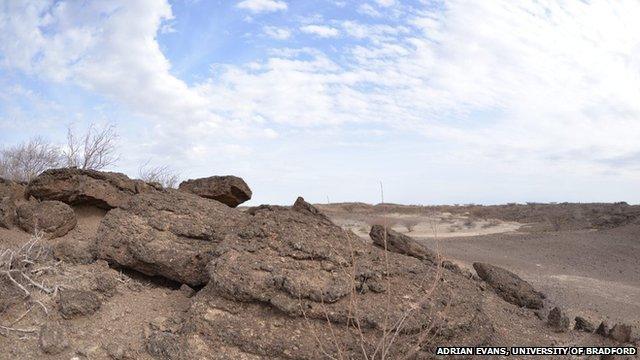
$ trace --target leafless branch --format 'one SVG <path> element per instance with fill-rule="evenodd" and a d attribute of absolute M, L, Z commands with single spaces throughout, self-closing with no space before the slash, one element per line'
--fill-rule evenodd
<path fill-rule="evenodd" d="M 67 166 L 85 169 L 101 170 L 116 163 L 119 158 L 116 151 L 116 144 L 118 137 L 115 125 L 111 124 L 102 127 L 98 127 L 92 123 L 83 135 L 79 137 L 74 133 L 71 127 L 68 128 L 67 135 L 67 146 L 64 152 L 64 156 Z"/>
<path fill-rule="evenodd" d="M 176 188 L 178 184 L 179 180 L 179 174 L 174 171 L 170 167 L 166 165 L 160 166 L 150 166 L 150 159 L 140 166 L 138 171 L 140 179 L 144 181 L 149 183 L 153 182 L 158 183 L 165 188 Z"/>

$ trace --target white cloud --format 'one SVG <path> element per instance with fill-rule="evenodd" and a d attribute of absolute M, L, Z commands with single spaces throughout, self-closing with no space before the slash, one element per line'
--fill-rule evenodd
<path fill-rule="evenodd" d="M 397 1 L 395 0 L 375 0 L 375 2 L 379 5 L 377 6 L 385 7 L 389 7 L 393 6 L 397 4 Z"/>
<path fill-rule="evenodd" d="M 277 0 L 244 0 L 239 2 L 236 6 L 241 9 L 247 10 L 253 13 L 273 12 L 278 11 L 287 10 L 288 6 L 285 1 Z"/>
<path fill-rule="evenodd" d="M 335 28 L 327 26 L 319 25 L 307 25 L 301 27 L 300 30 L 305 33 L 310 34 L 316 35 L 316 36 L 324 38 L 335 37 L 339 35 L 339 30 Z"/>
<path fill-rule="evenodd" d="M 449 0 L 443 9 L 413 11 L 397 23 L 326 22 L 336 26 L 306 25 L 299 30 L 326 38 L 343 34 L 346 45 L 338 45 L 339 57 L 313 47 L 314 43 L 305 43 L 306 48 L 277 48 L 247 64 L 218 64 L 212 77 L 191 86 L 172 75 L 169 61 L 161 52 L 155 35 L 173 15 L 166 1 L 122 1 L 118 3 L 99 2 L 80 6 L 73 2 L 11 3 L 0 17 L 0 50 L 2 66 L 54 81 L 75 83 L 110 99 L 155 122 L 156 142 L 180 150 L 185 140 L 201 152 L 221 151 L 238 155 L 253 154 L 247 147 L 223 143 L 210 147 L 209 139 L 288 138 L 281 128 L 335 129 L 344 124 L 364 125 L 424 136 L 429 142 L 451 146 L 451 162 L 457 157 L 473 162 L 490 163 L 495 171 L 580 172 L 609 169 L 637 174 L 637 169 L 624 164 L 640 152 L 640 72 L 640 3 L 634 0 L 606 1 L 485 1 Z M 263 28 L 264 34 L 285 37 L 280 28 Z"/>
<path fill-rule="evenodd" d="M 279 40 L 285 40 L 291 37 L 291 35 L 292 35 L 290 30 L 286 28 L 277 27 L 273 26 L 266 26 L 264 27 L 263 28 L 263 33 L 269 37 Z"/>

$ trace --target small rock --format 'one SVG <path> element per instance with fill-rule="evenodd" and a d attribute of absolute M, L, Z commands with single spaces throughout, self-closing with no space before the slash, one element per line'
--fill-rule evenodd
<path fill-rule="evenodd" d="M 575 319 L 575 324 L 574 329 L 580 331 L 591 333 L 595 332 L 595 327 L 592 323 L 585 319 L 579 316 L 578 315 Z"/>
<path fill-rule="evenodd" d="M 570 323 L 569 319 L 562 311 L 559 307 L 554 307 L 550 312 L 548 316 L 547 323 L 554 331 L 559 332 L 564 332 L 568 330 Z"/>
<path fill-rule="evenodd" d="M 218 201 L 231 207 L 236 207 L 247 200 L 251 199 L 252 193 L 249 187 L 243 179 L 235 176 L 212 176 L 212 177 L 189 180 L 182 182 L 179 186 L 179 190 L 192 193 L 201 197 L 212 199 Z"/>
<path fill-rule="evenodd" d="M 433 263 L 437 262 L 437 254 L 425 246 L 419 243 L 414 239 L 406 235 L 384 227 L 380 225 L 373 225 L 370 231 L 369 235 L 375 246 L 388 251 L 402 254 L 420 259 L 429 261 Z"/>
<path fill-rule="evenodd" d="M 39 343 L 40 348 L 44 353 L 54 355 L 58 354 L 62 352 L 69 346 L 64 329 L 58 324 L 53 323 L 49 323 L 42 326 L 40 330 Z"/>
<path fill-rule="evenodd" d="M 59 201 L 33 201 L 23 204 L 18 207 L 16 211 L 17 215 L 17 224 L 25 231 L 34 234 L 36 230 L 41 231 L 49 238 L 54 238 L 63 236 L 76 227 L 77 219 L 74 210 L 68 205 Z"/>
<path fill-rule="evenodd" d="M 608 332 L 608 337 L 621 343 L 626 343 L 631 341 L 632 328 L 630 325 L 618 323 Z"/>
<path fill-rule="evenodd" d="M 59 308 L 61 313 L 64 318 L 71 318 L 81 316 L 86 316 L 94 314 L 101 306 L 101 301 L 94 292 L 78 290 L 66 289 L 60 292 Z"/>
<path fill-rule="evenodd" d="M 607 337 L 609 333 L 609 326 L 607 322 L 603 321 L 598 327 L 595 332 L 597 334 L 602 336 Z"/>
<path fill-rule="evenodd" d="M 179 290 L 185 297 L 190 298 L 195 294 L 195 290 L 188 285 L 186 284 L 182 284 Z"/>
<path fill-rule="evenodd" d="M 541 309 L 544 307 L 543 296 L 540 292 L 536 291 L 531 284 L 521 278 L 517 275 L 503 268 L 494 265 L 483 263 L 474 263 L 473 266 L 480 278 L 488 283 L 495 291 L 501 297 L 508 302 L 522 307 L 526 307 L 532 309 Z"/>

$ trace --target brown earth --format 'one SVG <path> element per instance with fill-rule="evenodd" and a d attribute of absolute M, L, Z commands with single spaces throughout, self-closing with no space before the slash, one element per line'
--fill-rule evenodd
<path fill-rule="evenodd" d="M 436 207 L 354 204 L 319 205 L 335 222 L 357 231 L 363 219 L 384 215 L 393 219 L 401 219 L 407 216 L 419 216 L 420 224 L 411 233 L 396 220 L 394 228 L 414 237 L 432 249 L 439 248 L 443 255 L 466 268 L 471 269 L 474 262 L 486 262 L 504 267 L 516 273 L 561 305 L 574 316 L 581 314 L 594 320 L 609 319 L 611 323 L 626 321 L 640 325 L 640 227 L 637 214 L 638 207 L 624 204 L 544 204 L 489 206 L 437 206 Z M 502 231 L 491 234 L 482 235 L 481 224 L 490 224 Z M 460 225 L 466 222 L 470 227 L 462 226 L 448 232 L 453 218 Z M 514 219 L 523 222 L 511 227 L 501 226 L 505 222 L 511 224 Z M 366 233 L 357 232 L 363 238 L 369 237 Z M 557 226 L 571 230 L 554 230 Z M 434 241 L 434 228 L 438 237 Z"/>

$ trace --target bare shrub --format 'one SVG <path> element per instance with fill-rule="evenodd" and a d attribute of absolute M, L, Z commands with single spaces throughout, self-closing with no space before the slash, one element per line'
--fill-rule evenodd
<path fill-rule="evenodd" d="M 419 224 L 422 222 L 420 217 L 407 217 L 399 220 L 399 223 L 406 228 L 408 232 L 413 232 L 414 228 Z"/>
<path fill-rule="evenodd" d="M 40 137 L 35 137 L 18 145 L 0 150 L 0 177 L 21 182 L 28 182 L 46 169 L 59 166 L 61 162 L 61 154 L 58 148 Z"/>
<path fill-rule="evenodd" d="M 42 280 L 43 276 L 54 271 L 57 265 L 54 261 L 51 252 L 51 247 L 42 242 L 42 235 L 37 232 L 30 240 L 17 249 L 8 248 L 0 250 L 0 286 L 2 290 L 0 294 L 0 302 L 24 304 L 26 311 L 11 322 L 6 324 L 0 324 L 0 330 L 6 332 L 29 333 L 36 333 L 39 329 L 14 327 L 34 309 L 39 309 L 48 315 L 48 309 L 46 303 L 54 299 L 60 287 L 59 285 L 49 286 Z"/>
<path fill-rule="evenodd" d="M 179 181 L 179 174 L 167 165 L 159 166 L 149 166 L 149 160 L 139 167 L 138 173 L 140 179 L 146 182 L 151 183 L 158 183 L 165 188 L 177 188 Z"/>
<path fill-rule="evenodd" d="M 67 147 L 63 152 L 67 167 L 75 167 L 83 169 L 101 170 L 116 163 L 119 157 L 116 152 L 116 144 L 118 136 L 115 126 L 111 124 L 99 127 L 92 123 L 84 134 L 78 137 L 73 131 L 71 127 L 68 128 L 67 135 Z"/>

